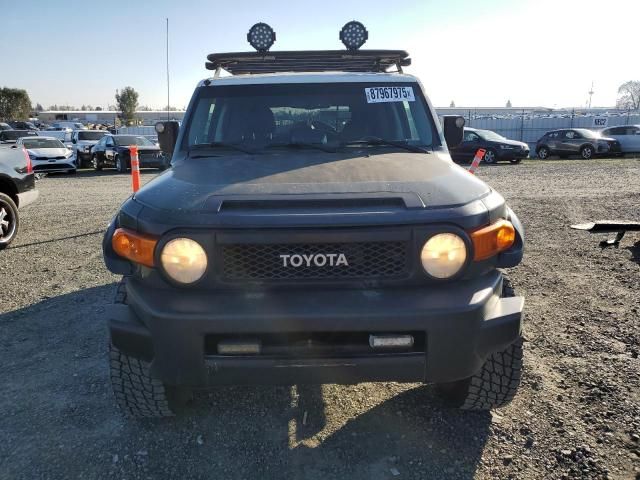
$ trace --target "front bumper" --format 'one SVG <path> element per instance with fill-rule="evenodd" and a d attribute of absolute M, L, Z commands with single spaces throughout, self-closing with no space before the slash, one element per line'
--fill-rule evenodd
<path fill-rule="evenodd" d="M 75 158 L 76 157 L 72 156 L 67 159 L 63 160 L 57 160 L 53 162 L 45 160 L 32 160 L 33 171 L 38 173 L 43 172 L 55 173 L 56 172 L 66 172 L 76 169 Z"/>
<path fill-rule="evenodd" d="M 495 271 L 480 278 L 439 287 L 367 290 L 316 290 L 206 292 L 152 289 L 131 278 L 127 285 L 129 305 L 112 305 L 107 310 L 112 344 L 127 354 L 151 361 L 151 374 L 169 385 L 205 387 L 223 384 L 355 383 L 365 381 L 450 382 L 471 376 L 480 369 L 487 356 L 505 348 L 520 336 L 524 298 L 500 298 L 502 275 Z M 349 334 L 355 332 L 370 334 L 391 333 L 397 334 L 418 333 L 424 340 L 420 351 L 380 353 L 372 349 L 352 355 L 250 355 L 242 356 L 220 355 L 208 346 L 210 337 L 235 339 L 258 336 L 314 333 Z"/>
<path fill-rule="evenodd" d="M 506 149 L 498 150 L 497 153 L 498 159 L 503 160 L 508 160 L 521 159 L 528 158 L 530 152 L 528 148 L 526 149 Z"/>

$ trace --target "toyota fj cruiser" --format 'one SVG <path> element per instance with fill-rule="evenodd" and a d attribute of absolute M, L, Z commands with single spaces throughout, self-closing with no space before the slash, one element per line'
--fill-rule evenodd
<path fill-rule="evenodd" d="M 103 244 L 106 266 L 125 280 L 118 286 L 115 304 L 108 309 L 111 379 L 118 406 L 133 416 L 171 416 L 186 391 L 228 384 L 354 383 L 368 381 L 424 382 L 436 384 L 449 404 L 466 409 L 488 409 L 509 403 L 519 385 L 522 368 L 522 298 L 516 296 L 501 270 L 521 263 L 524 239 L 521 222 L 496 191 L 451 161 L 447 147 L 461 142 L 464 122 L 461 117 L 443 117 L 443 129 L 418 79 L 401 71 L 411 62 L 405 51 L 359 50 L 367 35 L 361 23 L 349 22 L 340 34 L 347 51 L 268 52 L 276 34 L 265 24 L 256 24 L 247 36 L 258 52 L 209 55 L 206 66 L 216 74 L 198 84 L 180 128 L 174 121 L 156 125 L 163 151 L 172 153 L 172 168 L 148 183 L 125 202 L 108 227 Z"/>

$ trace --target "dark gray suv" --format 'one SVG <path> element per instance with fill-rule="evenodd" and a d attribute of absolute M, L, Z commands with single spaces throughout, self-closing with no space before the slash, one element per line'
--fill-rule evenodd
<path fill-rule="evenodd" d="M 536 144 L 536 152 L 539 159 L 546 159 L 552 155 L 557 155 L 561 158 L 567 158 L 571 155 L 578 155 L 584 159 L 590 159 L 599 154 L 607 154 L 618 153 L 621 151 L 619 142 L 612 138 L 603 137 L 597 132 L 581 128 L 568 129 L 554 130 L 546 133 Z"/>

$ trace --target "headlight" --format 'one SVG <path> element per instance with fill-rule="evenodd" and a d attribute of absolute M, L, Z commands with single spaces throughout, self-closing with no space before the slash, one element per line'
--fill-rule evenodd
<path fill-rule="evenodd" d="M 421 260 L 423 267 L 428 274 L 436 278 L 443 279 L 452 277 L 459 272 L 465 263 L 467 258 L 467 249 L 464 241 L 458 235 L 450 233 L 442 233 L 433 236 L 426 242 L 421 251 Z"/>
<path fill-rule="evenodd" d="M 500 147 L 500 149 L 512 149 L 517 147 L 511 145 L 507 145 L 501 144 Z"/>
<path fill-rule="evenodd" d="M 187 284 L 194 283 L 202 277 L 207 267 L 207 256 L 201 245 L 195 241 L 187 238 L 177 238 L 168 242 L 164 247 L 161 254 L 161 261 L 163 268 L 167 275 L 177 282 Z"/>

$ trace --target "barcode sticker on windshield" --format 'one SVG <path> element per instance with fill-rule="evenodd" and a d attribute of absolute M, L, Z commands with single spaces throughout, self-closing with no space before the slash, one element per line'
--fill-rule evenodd
<path fill-rule="evenodd" d="M 411 101 L 415 101 L 414 93 L 412 87 L 399 87 L 395 86 L 393 87 L 373 87 L 365 88 L 365 93 L 368 103 L 394 102 Z"/>

